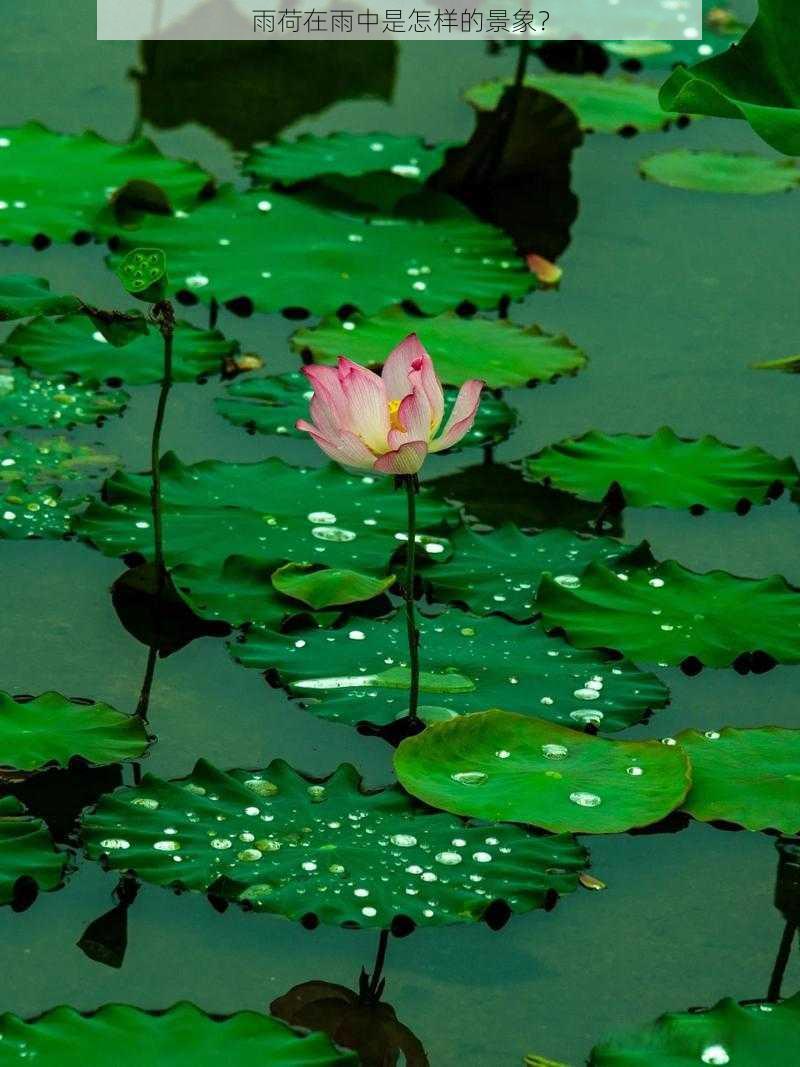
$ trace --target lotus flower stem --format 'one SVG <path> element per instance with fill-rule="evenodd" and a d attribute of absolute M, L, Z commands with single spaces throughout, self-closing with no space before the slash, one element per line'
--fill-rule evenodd
<path fill-rule="evenodd" d="M 383 986 L 381 980 L 387 952 L 389 931 L 383 928 L 380 932 L 378 947 L 375 961 L 366 992 L 368 998 L 373 1002 L 379 1001 Z"/>
<path fill-rule="evenodd" d="M 771 1002 L 778 1002 L 781 998 L 781 989 L 793 942 L 798 929 L 797 925 L 790 920 L 787 920 L 779 946 L 772 972 L 766 999 Z"/>
<path fill-rule="evenodd" d="M 161 499 L 161 479 L 160 472 L 161 438 L 168 396 L 172 385 L 173 340 L 174 328 L 174 311 L 170 302 L 166 301 L 155 306 L 153 313 L 159 325 L 164 345 L 164 359 L 163 372 L 151 442 L 151 505 L 154 535 L 154 560 L 159 579 L 159 593 L 162 589 L 165 573 L 163 545 L 163 529 Z"/>
<path fill-rule="evenodd" d="M 404 586 L 409 654 L 410 682 L 408 715 L 412 721 L 417 721 L 418 715 L 420 670 L 419 659 L 419 642 L 420 636 L 415 619 L 415 567 L 416 545 L 416 496 L 419 486 L 417 475 L 404 475 L 399 479 L 405 486 L 407 498 L 407 541 L 406 546 L 407 560 L 406 575 Z"/>

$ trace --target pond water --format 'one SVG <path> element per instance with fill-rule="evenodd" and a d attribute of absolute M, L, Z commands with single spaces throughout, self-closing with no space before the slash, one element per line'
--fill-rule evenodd
<path fill-rule="evenodd" d="M 685 436 L 706 434 L 788 455 L 796 444 L 798 399 L 792 379 L 749 371 L 748 363 L 795 351 L 799 237 L 793 196 L 726 197 L 676 191 L 638 180 L 635 165 L 643 155 L 674 144 L 759 151 L 762 147 L 746 125 L 707 119 L 681 131 L 632 138 L 591 136 L 573 158 L 573 187 L 581 202 L 559 292 L 537 293 L 510 312 L 515 320 L 565 332 L 589 353 L 590 367 L 575 379 L 506 394 L 521 413 L 521 425 L 495 458 L 512 461 L 569 434 L 588 430 L 649 432 L 666 423 Z M 577 891 L 552 911 L 513 918 L 499 934 L 481 925 L 422 931 L 389 946 L 386 997 L 424 1044 L 434 1066 L 516 1064 L 530 1050 L 577 1065 L 600 1037 L 673 1009 L 764 995 L 782 924 L 771 902 L 777 854 L 771 837 L 693 824 L 683 832 L 602 837 L 589 841 L 594 873 L 608 884 L 606 892 Z M 376 934 L 320 927 L 313 932 L 269 916 L 213 911 L 204 898 L 145 887 L 130 914 L 128 956 L 119 972 L 90 961 L 74 944 L 89 921 L 108 909 L 115 878 L 83 861 L 64 891 L 41 897 L 24 915 L 0 911 L 0 939 L 6 964 L 0 987 L 0 1008 L 28 1017 L 63 1002 L 85 1010 L 112 1000 L 156 1009 L 186 998 L 213 1012 L 261 1008 L 299 982 L 317 978 L 350 985 L 375 953 Z M 55 689 L 134 709 L 148 654 L 118 622 L 107 590 L 124 566 L 76 542 L 0 543 L 3 594 L 0 688 L 19 694 Z M 157 665 L 150 720 L 159 739 L 145 766 L 165 778 L 187 774 L 200 755 L 223 767 L 262 766 L 277 755 L 316 775 L 352 760 L 373 787 L 391 780 L 391 751 L 384 744 L 290 707 L 283 693 L 232 662 L 220 641 L 206 637 Z M 0 124 L 37 119 L 54 128 L 125 138 L 136 123 L 136 93 L 128 71 L 138 63 L 137 45 L 95 42 L 92 4 L 79 0 L 21 5 L 0 0 L 4 26 L 13 26 L 0 69 Z M 511 69 L 510 55 L 488 56 L 482 44 L 429 44 L 400 46 L 391 101 L 344 101 L 291 127 L 290 132 L 376 129 L 440 139 L 468 137 L 473 119 L 459 92 L 475 82 Z M 800 583 L 796 506 L 786 498 L 746 516 L 629 510 L 623 519 L 626 540 L 649 539 L 656 555 L 702 570 L 718 567 L 751 577 L 778 573 Z M 792 668 L 777 668 L 762 677 L 708 669 L 693 679 L 671 669 L 658 672 L 672 691 L 672 705 L 626 736 L 665 736 L 688 726 L 796 724 L 799 682 Z M 274 447 L 218 418 L 211 402 L 221 386 L 177 385 L 170 402 L 163 443 L 190 463 L 206 457 L 253 461 Z M 116 282 L 103 266 L 103 247 L 54 247 L 41 255 L 18 247 L 2 249 L 3 269 L 47 274 L 58 291 L 76 290 L 98 306 L 120 301 Z M 123 419 L 75 432 L 79 440 L 102 440 L 131 470 L 146 469 L 156 390 L 139 387 Z M 224 312 L 219 326 L 262 355 L 270 372 L 294 366 L 285 341 L 294 326 L 276 316 L 239 320 Z M 233 157 L 226 143 L 197 125 L 169 132 L 148 130 L 164 151 L 194 157 L 224 179 L 233 174 Z M 296 462 L 320 462 L 311 444 L 285 441 L 274 453 Z M 436 472 L 457 470 L 466 453 L 435 460 Z M 800 977 L 796 959 L 787 974 L 786 993 Z M 187 314 L 202 323 L 202 308 Z"/>

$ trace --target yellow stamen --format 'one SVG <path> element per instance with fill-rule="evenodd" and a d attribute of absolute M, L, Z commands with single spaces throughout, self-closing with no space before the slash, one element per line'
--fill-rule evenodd
<path fill-rule="evenodd" d="M 402 423 L 399 417 L 399 409 L 402 401 L 397 399 L 389 401 L 390 429 L 402 432 L 406 432 L 406 428 Z"/>

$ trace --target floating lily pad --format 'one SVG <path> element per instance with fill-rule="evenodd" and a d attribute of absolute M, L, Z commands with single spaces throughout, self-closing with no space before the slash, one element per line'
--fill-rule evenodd
<path fill-rule="evenodd" d="M 50 835 L 43 821 L 28 814 L 23 806 L 14 796 L 0 797 L 0 906 L 15 902 L 20 894 L 28 895 L 24 883 L 32 883 L 41 891 L 51 891 L 61 887 L 67 863 L 67 855 L 56 850 Z M 4 1048 L 0 1053 L 0 1063 L 3 1054 Z"/>
<path fill-rule="evenodd" d="M 0 214 L 0 240 L 26 243 L 42 237 L 55 241 L 67 241 L 82 233 L 88 234 L 94 231 L 99 213 L 117 190 L 131 181 L 143 181 L 159 187 L 172 209 L 189 208 L 195 204 L 200 193 L 210 182 L 209 176 L 195 164 L 164 157 L 148 139 L 142 139 L 116 145 L 90 131 L 78 136 L 57 133 L 33 122 L 22 126 L 0 128 L 0 185 L 4 197 Z"/>
<path fill-rule="evenodd" d="M 86 497 L 64 498 L 61 489 L 56 486 L 45 486 L 40 488 L 30 489 L 20 480 L 5 486 L 0 483 L 0 539 L 19 540 L 37 538 L 63 538 L 69 533 L 72 514 L 84 504 Z"/>
<path fill-rule="evenodd" d="M 141 756 L 148 747 L 148 735 L 140 719 L 117 711 L 107 704 L 73 701 L 54 692 L 45 693 L 34 699 L 22 700 L 0 692 L 0 766 L 22 771 L 33 771 L 48 766 L 67 766 L 75 756 L 94 765 L 104 765 Z"/>
<path fill-rule="evenodd" d="M 692 787 L 682 808 L 695 818 L 705 822 L 721 821 L 737 824 L 754 831 L 773 829 L 792 835 L 800 831 L 800 730 L 772 727 L 741 729 L 728 727 L 721 730 L 687 730 L 677 735 L 676 740 L 688 754 L 692 767 Z"/>
<path fill-rule="evenodd" d="M 260 433 L 306 438 L 306 432 L 295 429 L 297 419 L 308 417 L 309 403 L 313 390 L 305 376 L 297 371 L 281 375 L 258 378 L 246 378 L 228 385 L 227 395 L 216 399 L 217 411 L 232 423 Z M 502 400 L 488 393 L 482 398 L 474 424 L 457 446 L 449 451 L 457 451 L 465 447 L 500 443 L 508 437 L 517 420 L 516 412 Z M 457 390 L 445 386 L 445 424 L 455 402 Z"/>
<path fill-rule="evenodd" d="M 73 296 L 56 294 L 51 291 L 49 281 L 44 278 L 21 274 L 0 275 L 0 322 L 38 315 L 61 315 L 76 311 L 80 302 Z"/>
<path fill-rule="evenodd" d="M 288 186 L 329 175 L 356 177 L 369 173 L 386 172 L 414 181 L 423 182 L 441 166 L 448 144 L 429 146 L 419 137 L 383 133 L 363 134 L 336 132 L 324 137 L 305 134 L 292 141 L 280 139 L 274 143 L 256 146 L 244 162 L 242 169 L 259 184 L 277 183 Z"/>
<path fill-rule="evenodd" d="M 800 993 L 780 1003 L 757 1003 L 742 1005 L 727 997 L 709 1011 L 671 1012 L 639 1031 L 613 1038 L 595 1047 L 590 1056 L 590 1067 L 698 1067 L 702 1065 L 729 1064 L 733 1067 L 764 1067 L 771 1062 L 775 1064 L 788 1063 L 800 1056 Z"/>
<path fill-rule="evenodd" d="M 479 615 L 501 614 L 518 621 L 530 620 L 539 612 L 534 599 L 536 588 L 543 571 L 556 572 L 560 581 L 570 583 L 594 560 L 612 561 L 630 552 L 631 548 L 609 538 L 582 537 L 558 528 L 532 536 L 525 535 L 515 526 L 509 524 L 491 533 L 479 534 L 466 528 L 457 530 L 450 538 L 453 556 L 448 560 L 423 571 L 433 600 L 459 603 Z"/>
<path fill-rule="evenodd" d="M 349 926 L 386 928 L 401 915 L 419 925 L 435 926 L 480 920 L 493 901 L 502 899 L 514 913 L 542 907 L 551 895 L 573 890 L 587 854 L 571 837 L 534 837 L 518 827 L 471 826 L 454 817 L 422 810 L 398 786 L 366 793 L 355 768 L 344 764 L 326 780 L 306 778 L 278 759 L 261 772 L 241 770 L 221 772 L 202 759 L 188 778 L 170 782 L 147 774 L 138 788 L 119 790 L 102 798 L 97 808 L 82 821 L 82 835 L 90 858 L 102 857 L 112 869 L 131 870 L 148 883 L 205 892 L 294 920 L 313 920 Z"/>
<path fill-rule="evenodd" d="M 661 89 L 660 102 L 667 111 L 682 111 L 728 118 L 744 118 L 763 140 L 782 153 L 792 156 L 800 155 L 800 58 L 794 44 L 800 34 L 800 7 L 785 0 L 759 0 L 759 14 L 736 47 L 688 68 L 677 68 Z"/>
<path fill-rule="evenodd" d="M 186 563 L 196 567 L 219 568 L 229 555 L 241 555 L 276 566 L 288 561 L 307 561 L 385 575 L 390 559 L 406 539 L 406 502 L 403 494 L 394 490 L 390 479 L 350 474 L 333 464 L 323 468 L 295 468 L 275 458 L 252 464 L 231 464 L 210 459 L 187 467 L 171 452 L 161 462 L 165 560 L 170 565 Z M 104 484 L 104 502 L 94 501 L 76 524 L 78 533 L 95 544 L 105 555 L 118 556 L 134 551 L 149 559 L 152 554 L 149 475 L 130 475 L 120 471 Z M 455 521 L 454 511 L 424 488 L 418 499 L 418 528 L 422 531 L 444 528 Z M 420 535 L 425 549 L 430 555 L 447 553 L 447 540 Z"/>
<path fill-rule="evenodd" d="M 493 710 L 447 723 L 438 723 L 401 743 L 393 759 L 400 783 L 413 795 L 438 808 L 469 817 L 527 823 L 555 832 L 616 833 L 657 822 L 677 807 L 685 797 L 690 783 L 689 761 L 682 749 L 655 741 L 614 741 L 585 734 L 533 717 Z"/>
<path fill-rule="evenodd" d="M 505 236 L 490 226 L 463 216 L 429 222 L 378 219 L 372 221 L 322 209 L 291 196 L 261 189 L 239 194 L 228 188 L 184 219 L 151 218 L 117 243 L 123 250 L 142 245 L 160 247 L 166 254 L 174 286 L 206 302 L 213 299 L 232 306 L 234 310 L 272 312 L 301 309 L 313 314 L 333 313 L 346 305 L 370 314 L 391 303 L 411 299 L 423 312 L 434 313 L 468 300 L 480 308 L 494 308 L 503 297 L 519 298 L 536 285 Z"/>
<path fill-rule="evenodd" d="M 356 1067 L 358 1061 L 353 1053 L 337 1050 L 325 1033 L 314 1032 L 303 1035 L 274 1018 L 257 1012 L 240 1012 L 230 1016 L 208 1015 L 192 1004 L 183 1001 L 163 1012 L 149 1012 L 128 1005 L 112 1004 L 86 1015 L 66 1006 L 55 1008 L 29 1022 L 9 1013 L 0 1018 L 0 1065 L 15 1064 L 26 1058 L 34 1058 L 40 1067 L 80 1067 L 90 1061 L 93 1067 L 138 1067 L 145 1062 L 163 1067 L 216 1067 L 221 1062 L 238 1067 L 261 1061 L 273 1067 Z"/>
<path fill-rule="evenodd" d="M 577 439 L 568 439 L 547 448 L 525 462 L 528 476 L 590 500 L 602 501 L 613 496 L 615 503 L 638 507 L 709 508 L 716 510 L 747 510 L 750 504 L 764 504 L 798 482 L 798 471 L 793 459 L 779 459 L 756 447 L 737 447 L 728 445 L 711 436 L 696 440 L 681 439 L 666 427 L 651 436 L 613 435 L 592 431 Z"/>
<path fill-rule="evenodd" d="M 800 185 L 800 170 L 793 161 L 751 154 L 714 151 L 696 151 L 685 149 L 676 149 L 668 152 L 655 154 L 642 160 L 638 166 L 642 176 L 668 186 L 681 189 L 709 192 L 757 195 L 789 191 Z"/>
<path fill-rule="evenodd" d="M 620 563 L 613 571 L 599 563 L 590 564 L 574 587 L 566 588 L 546 573 L 539 586 L 537 600 L 545 628 L 562 630 L 572 644 L 581 649 L 612 648 L 639 661 L 673 665 L 691 661 L 707 666 L 762 670 L 777 663 L 800 663 L 800 593 L 779 576 L 757 579 L 738 577 L 719 570 L 698 574 L 671 560 L 646 567 L 629 568 Z"/>
<path fill-rule="evenodd" d="M 673 115 L 666 113 L 659 102 L 658 86 L 625 77 L 602 78 L 592 74 L 577 75 L 563 73 L 527 74 L 524 84 L 559 99 L 576 114 L 581 128 L 586 132 L 610 133 L 652 131 L 667 128 L 674 119 Z M 479 110 L 494 110 L 511 79 L 499 79 L 478 84 L 466 92 L 466 101 Z"/>
<path fill-rule="evenodd" d="M 0 346 L 0 356 L 17 361 L 48 375 L 74 374 L 88 383 L 116 378 L 132 385 L 144 385 L 159 382 L 163 376 L 163 341 L 156 327 L 148 327 L 144 334 L 135 334 L 123 345 L 111 344 L 88 316 L 80 314 L 57 319 L 38 318 L 16 328 Z M 177 322 L 174 336 L 173 375 L 175 381 L 190 382 L 207 375 L 220 373 L 239 352 L 238 342 L 228 340 L 217 330 L 204 330 L 184 322 Z"/>
<path fill-rule="evenodd" d="M 369 600 L 386 592 L 395 581 L 395 575 L 377 579 L 348 569 L 318 567 L 312 564 L 288 563 L 274 571 L 271 577 L 272 586 L 281 594 L 317 610 Z"/>
<path fill-rule="evenodd" d="M 548 638 L 538 626 L 521 627 L 497 616 L 479 617 L 452 609 L 432 618 L 418 618 L 421 640 L 420 716 L 428 722 L 484 710 L 503 701 L 513 710 L 579 726 L 592 723 L 612 732 L 643 720 L 646 710 L 666 705 L 669 693 L 653 675 L 640 673 L 632 664 L 622 661 L 610 662 L 594 654 L 578 653 L 564 643 Z M 282 635 L 256 626 L 230 646 L 233 657 L 245 666 L 273 672 L 285 686 L 318 716 L 354 725 L 364 721 L 384 725 L 407 714 L 410 678 L 405 617 L 402 613 L 387 621 L 354 619 L 344 628 L 323 631 L 304 630 Z"/>
<path fill-rule="evenodd" d="M 107 416 L 121 414 L 130 396 L 122 390 L 112 390 L 89 387 L 80 381 L 36 376 L 21 368 L 0 366 L 0 425 L 7 427 L 15 426 L 31 428 L 67 428 L 79 424 L 100 424 Z"/>
<path fill-rule="evenodd" d="M 382 364 L 396 344 L 411 332 L 415 332 L 432 357 L 441 380 L 457 387 L 469 379 L 479 377 L 491 388 L 521 387 L 579 371 L 588 363 L 585 354 L 563 335 L 547 335 L 538 326 L 520 327 L 505 319 L 464 318 L 450 311 L 429 320 L 412 316 L 394 306 L 371 318 L 355 315 L 343 322 L 334 316 L 312 328 L 300 330 L 290 341 L 296 350 L 312 355 L 317 362 L 334 363 L 341 354 L 368 367 Z"/>

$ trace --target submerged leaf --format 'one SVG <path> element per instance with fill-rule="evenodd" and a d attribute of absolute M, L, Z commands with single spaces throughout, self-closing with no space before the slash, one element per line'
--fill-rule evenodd
<path fill-rule="evenodd" d="M 765 504 L 781 494 L 784 488 L 797 486 L 799 476 L 795 462 L 791 458 L 779 459 L 757 447 L 740 447 L 724 444 L 711 435 L 695 440 L 680 439 L 671 429 L 664 427 L 651 436 L 613 435 L 592 431 L 577 439 L 569 439 L 548 447 L 526 461 L 526 475 L 590 500 L 601 501 L 613 498 L 615 505 L 747 511 L 751 504 Z"/>
<path fill-rule="evenodd" d="M 689 760 L 680 748 L 653 741 L 613 741 L 585 734 L 537 718 L 493 710 L 447 723 L 438 723 L 401 743 L 393 760 L 399 781 L 409 793 L 436 807 L 469 817 L 531 824 L 555 832 L 616 833 L 657 822 L 676 808 L 685 797 L 690 783 Z"/>
<path fill-rule="evenodd" d="M 0 692 L 0 766 L 22 771 L 34 771 L 50 765 L 67 766 L 74 757 L 95 765 L 102 765 L 140 757 L 147 750 L 149 739 L 141 719 L 117 711 L 106 704 L 70 700 L 55 692 L 48 692 L 32 699 L 22 699 Z"/>
<path fill-rule="evenodd" d="M 695 818 L 706 822 L 721 821 L 738 824 L 749 830 L 773 829 L 793 835 L 800 831 L 800 730 L 771 727 L 745 729 L 727 728 L 707 731 L 685 730 L 674 738 L 688 754 L 692 767 L 692 787 L 682 808 Z"/>
<path fill-rule="evenodd" d="M 67 854 L 56 851 L 49 832 L 43 821 L 28 814 L 23 806 L 12 796 L 0 797 L 0 905 L 12 904 L 20 910 L 31 903 L 39 891 L 49 892 L 61 887 L 67 864 Z M 5 1046 L 0 1046 L 0 1063 L 5 1052 Z"/>
<path fill-rule="evenodd" d="M 596 562 L 590 565 L 575 586 L 567 588 L 545 573 L 536 596 L 545 628 L 562 630 L 572 644 L 581 649 L 599 648 L 615 649 L 639 661 L 673 665 L 690 663 L 712 667 L 734 666 L 742 670 L 763 671 L 776 663 L 800 663 L 800 593 L 779 575 L 764 579 L 741 578 L 719 570 L 698 574 L 673 561 L 655 562 L 649 567 L 627 567 L 624 562 L 612 570 Z"/>
<path fill-rule="evenodd" d="M 82 820 L 82 836 L 90 858 L 101 858 L 113 869 L 133 870 L 139 878 L 162 886 L 187 888 L 312 925 L 317 921 L 354 927 L 386 928 L 403 917 L 417 925 L 434 926 L 481 920 L 494 900 L 501 899 L 518 914 L 543 906 L 553 894 L 573 891 L 587 855 L 571 837 L 536 837 L 517 827 L 471 826 L 451 816 L 422 810 L 397 786 L 367 793 L 355 768 L 345 764 L 325 780 L 307 778 L 279 759 L 262 771 L 221 771 L 202 759 L 188 778 L 169 782 L 147 774 L 139 787 L 122 789 L 101 799 L 97 809 Z"/>
<path fill-rule="evenodd" d="M 458 387 L 470 378 L 480 377 L 491 388 L 519 387 L 577 372 L 588 363 L 585 354 L 563 335 L 547 335 L 538 326 L 520 327 L 505 319 L 464 318 L 450 311 L 428 320 L 409 315 L 401 307 L 392 307 L 371 318 L 355 315 L 343 321 L 334 316 L 314 327 L 301 330 L 291 338 L 293 349 L 312 355 L 317 362 L 334 363 L 341 354 L 364 365 L 374 367 L 383 363 L 391 351 L 407 334 L 415 332 L 432 357 L 441 380 Z"/>
<path fill-rule="evenodd" d="M 249 1011 L 226 1016 L 210 1015 L 184 1001 L 163 1012 L 152 1012 L 122 1004 L 109 1004 L 92 1013 L 82 1014 L 72 1007 L 60 1006 L 27 1022 L 10 1013 L 0 1017 L 0 1063 L 4 1067 L 34 1056 L 39 1067 L 81 1067 L 89 1061 L 93 1067 L 139 1067 L 146 1062 L 163 1067 L 182 1067 L 190 1062 L 194 1067 L 215 1067 L 223 1061 L 231 1067 L 239 1067 L 261 1061 L 273 1067 L 357 1067 L 355 1055 L 335 1049 L 327 1035 L 318 1032 L 302 1035 L 272 1017 Z"/>
<path fill-rule="evenodd" d="M 21 274 L 0 275 L 0 322 L 38 315 L 62 315 L 78 310 L 79 302 L 75 296 L 62 295 L 51 292 L 49 281 L 44 278 Z"/>
<path fill-rule="evenodd" d="M 793 160 L 777 159 L 754 154 L 676 149 L 647 157 L 639 163 L 639 172 L 644 177 L 674 188 L 707 192 L 757 195 L 788 191 L 800 185 L 800 171 Z"/>
<path fill-rule="evenodd" d="M 539 626 L 522 627 L 496 616 L 481 618 L 452 609 L 430 618 L 417 618 L 423 652 L 419 715 L 428 722 L 484 710 L 503 701 L 509 709 L 566 723 L 600 725 L 606 730 L 619 730 L 642 720 L 647 709 L 666 705 L 669 693 L 653 675 L 643 674 L 627 661 L 609 661 L 598 655 L 577 652 L 564 643 L 548 638 Z M 386 621 L 352 619 L 346 627 L 323 631 L 301 630 L 280 634 L 255 626 L 229 648 L 234 658 L 244 666 L 274 672 L 293 697 L 299 697 L 318 716 L 355 725 L 364 722 L 386 725 L 407 714 L 410 682 L 405 617 L 401 613 Z"/>

